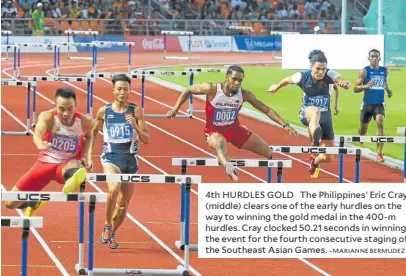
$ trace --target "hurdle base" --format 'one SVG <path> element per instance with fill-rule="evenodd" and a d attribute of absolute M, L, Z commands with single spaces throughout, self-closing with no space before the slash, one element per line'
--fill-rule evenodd
<path fill-rule="evenodd" d="M 185 276 L 190 276 L 188 270 L 185 270 L 183 266 L 179 265 L 176 269 L 146 269 L 128 268 L 124 269 L 106 268 L 94 268 L 92 271 L 94 276 L 95 275 L 150 275 L 162 275 Z M 86 268 L 78 269 L 77 264 L 75 267 L 77 272 L 80 275 L 88 275 L 88 269 Z"/>
<path fill-rule="evenodd" d="M 207 111 L 203 110 L 193 110 L 193 113 L 204 113 Z M 191 110 L 187 109 L 186 113 L 187 111 L 187 113 L 191 113 Z"/>
<path fill-rule="evenodd" d="M 164 59 L 179 60 L 198 60 L 201 58 L 199 57 L 185 57 L 169 56 L 165 56 Z"/>
<path fill-rule="evenodd" d="M 180 241 L 176 241 L 175 244 L 175 245 L 178 249 L 183 251 L 184 249 L 184 244 L 180 244 L 182 243 Z M 189 246 L 189 250 L 192 251 L 198 251 L 198 244 L 190 244 Z"/>
<path fill-rule="evenodd" d="M 27 131 L 22 132 L 10 131 L 3 131 L 2 130 L 1 135 L 19 136 L 28 136 L 31 134 Z"/>
<path fill-rule="evenodd" d="M 144 116 L 144 117 L 155 118 L 167 118 L 167 115 L 163 114 L 147 114 L 145 115 Z M 192 118 L 192 116 L 190 115 L 178 115 L 174 118 Z"/>
<path fill-rule="evenodd" d="M 69 59 L 74 60 L 93 60 L 93 58 L 91 57 L 69 57 Z M 104 60 L 104 58 L 97 58 L 97 60 Z"/>

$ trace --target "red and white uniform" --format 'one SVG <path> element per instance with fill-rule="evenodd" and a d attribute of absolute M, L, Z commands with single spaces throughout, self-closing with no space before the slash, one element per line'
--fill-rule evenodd
<path fill-rule="evenodd" d="M 57 115 L 56 110 L 52 110 L 52 114 L 54 119 L 54 125 L 52 130 L 45 133 L 42 139 L 51 143 L 51 148 L 45 150 L 41 150 L 35 163 L 32 168 L 19 179 L 16 185 L 21 191 L 40 191 L 52 180 L 54 180 L 61 184 L 64 183 L 62 171 L 69 161 L 76 159 L 80 159 L 83 140 L 84 135 L 81 120 L 81 113 L 75 112 L 74 116 L 74 124 L 71 126 L 66 126 L 61 123 Z"/>
<path fill-rule="evenodd" d="M 212 101 L 206 101 L 205 111 L 206 113 L 206 124 L 204 132 L 209 136 L 213 133 L 219 133 L 223 135 L 227 141 L 235 145 L 236 147 L 241 148 L 242 146 L 248 139 L 251 136 L 252 132 L 246 128 L 241 126 L 238 119 L 238 115 L 244 102 L 241 87 L 237 92 L 237 93 L 230 97 L 226 96 L 221 87 L 221 84 L 217 84 L 217 89 L 216 94 Z"/>

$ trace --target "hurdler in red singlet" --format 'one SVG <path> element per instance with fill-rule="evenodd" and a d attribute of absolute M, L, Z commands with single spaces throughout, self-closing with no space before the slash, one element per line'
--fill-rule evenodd
<path fill-rule="evenodd" d="M 93 125 L 92 119 L 88 116 L 75 111 L 76 107 L 76 96 L 73 90 L 69 88 L 62 88 L 57 90 L 56 95 L 56 108 L 41 113 L 38 119 L 33 139 L 35 144 L 39 151 L 38 157 L 33 167 L 22 176 L 13 187 L 12 191 L 40 191 L 47 186 L 49 182 L 53 180 L 64 185 L 62 191 L 67 194 L 71 192 L 85 180 L 86 176 L 86 169 L 82 166 L 86 166 L 88 149 L 90 144 L 91 132 Z M 31 202 L 18 202 L 6 201 L 6 207 L 11 208 L 18 208 L 22 209 L 27 208 L 25 215 L 32 216 L 45 203 Z"/>
<path fill-rule="evenodd" d="M 173 109 L 167 113 L 168 118 L 175 117 L 179 109 L 192 93 L 192 95 L 206 95 L 206 125 L 204 130 L 208 144 L 211 148 L 216 150 L 220 164 L 224 166 L 227 174 L 236 182 L 238 179 L 235 169 L 228 156 L 227 143 L 228 141 L 238 148 L 245 149 L 257 154 L 266 158 L 272 158 L 272 153 L 268 144 L 261 138 L 246 128 L 240 125 L 238 118 L 238 114 L 244 102 L 248 102 L 255 108 L 262 112 L 272 120 L 284 127 L 284 129 L 290 133 L 297 135 L 297 132 L 287 123 L 272 109 L 256 98 L 252 92 L 244 89 L 241 86 L 244 76 L 244 70 L 238 66 L 230 66 L 227 71 L 225 82 L 220 84 L 204 83 L 191 86 L 182 93 Z"/>

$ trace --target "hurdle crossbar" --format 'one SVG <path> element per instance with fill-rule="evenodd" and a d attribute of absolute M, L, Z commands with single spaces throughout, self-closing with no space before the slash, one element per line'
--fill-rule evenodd
<path fill-rule="evenodd" d="M 166 31 L 164 30 L 160 32 L 162 33 L 160 34 L 164 36 L 164 54 L 163 58 L 166 59 L 186 60 L 196 60 L 201 59 L 198 57 L 192 57 L 191 54 L 192 41 L 191 37 L 195 34 L 193 32 L 189 31 Z M 166 36 L 168 35 L 187 36 L 188 36 L 188 56 L 167 56 L 167 40 Z"/>
<path fill-rule="evenodd" d="M 404 175 L 404 183 L 406 183 L 406 144 L 405 142 L 404 149 L 404 169 L 403 167 Z M 397 129 L 397 133 L 399 134 L 403 134 L 406 138 L 406 127 L 398 127 Z"/>
<path fill-rule="evenodd" d="M 28 260 L 28 241 L 29 231 L 31 227 L 42 228 L 43 224 L 42 217 L 1 217 L 1 226 L 4 227 L 18 228 L 22 228 L 22 239 L 21 258 L 22 258 L 20 274 L 22 276 L 27 276 Z"/>
<path fill-rule="evenodd" d="M 406 137 L 394 136 L 349 136 L 346 135 L 342 136 L 336 136 L 335 140 L 339 141 L 344 138 L 344 142 L 361 142 L 382 143 L 406 143 Z"/>
<path fill-rule="evenodd" d="M 272 160 L 274 159 L 267 160 L 245 159 L 231 159 L 230 161 L 234 166 L 239 167 L 267 167 L 276 168 L 280 167 L 287 168 L 292 168 L 292 160 Z M 208 158 L 172 158 L 172 166 L 182 166 L 185 161 L 187 166 L 206 166 L 210 167 L 221 166 L 218 159 Z"/>
<path fill-rule="evenodd" d="M 194 72 L 198 72 L 215 73 L 227 73 L 227 69 L 221 68 L 190 68 L 188 67 L 184 69 L 185 71 Z"/>
<path fill-rule="evenodd" d="M 1 216 L 1 227 L 21 228 L 25 227 L 24 223 L 27 219 L 30 223 L 30 227 L 38 228 L 42 228 L 43 226 L 43 218 L 41 217 L 29 217 L 9 216 Z"/>
<path fill-rule="evenodd" d="M 93 50 L 93 61 L 92 68 L 93 66 L 92 72 L 95 73 L 97 72 L 97 67 L 98 53 L 97 49 L 100 48 L 105 48 L 113 46 L 127 46 L 128 48 L 128 73 L 132 72 L 131 71 L 131 67 L 132 63 L 131 58 L 132 52 L 132 48 L 135 44 L 135 42 L 131 42 L 111 41 L 94 41 L 93 44 L 94 45 Z"/>
<path fill-rule="evenodd" d="M 4 135 L 20 136 L 22 135 L 26 136 L 30 135 L 31 110 L 31 87 L 36 87 L 36 82 L 34 81 L 27 81 L 7 80 L 1 80 L 1 85 L 8 86 L 26 86 L 27 88 L 27 108 L 26 119 L 27 117 L 26 123 L 26 127 L 24 131 L 1 131 L 1 134 Z"/>
<path fill-rule="evenodd" d="M 89 73 L 88 76 L 92 78 L 112 78 L 116 75 L 123 74 L 130 78 L 134 79 L 141 78 L 148 78 L 148 75 L 143 74 L 139 74 L 133 73 L 134 71 L 132 73 L 122 72 L 105 72 Z"/>
<path fill-rule="evenodd" d="M 364 148 L 350 148 L 328 147 L 323 147 L 301 146 L 270 146 L 274 153 L 278 153 L 309 154 L 344 154 L 348 155 L 365 154 L 369 154 L 371 150 Z"/>
<path fill-rule="evenodd" d="M 230 161 L 237 167 L 263 168 L 267 168 L 268 175 L 267 178 L 267 182 L 271 184 L 272 176 L 272 168 L 278 168 L 277 177 L 277 182 L 280 183 L 282 182 L 282 174 L 283 168 L 292 168 L 292 160 L 277 160 L 271 159 L 267 160 L 253 159 L 231 159 Z M 181 197 L 180 220 L 180 240 L 175 241 L 175 245 L 178 249 L 183 250 L 185 249 L 185 241 L 187 238 L 187 231 L 188 227 L 187 222 L 185 215 L 189 208 L 190 208 L 189 203 L 186 199 L 186 195 L 187 189 L 186 185 L 182 184 L 181 189 Z M 186 175 L 187 167 L 190 166 L 199 166 L 214 167 L 221 166 L 218 159 L 212 158 L 172 158 L 172 166 L 181 166 L 181 173 Z M 189 250 L 194 251 L 198 251 L 198 244 L 190 244 Z"/>
<path fill-rule="evenodd" d="M 187 175 L 189 176 L 181 175 L 176 175 L 142 174 L 106 174 L 88 173 L 85 181 L 100 182 L 115 182 L 138 183 L 143 183 L 160 184 L 164 183 L 173 184 L 178 184 L 185 183 L 187 178 L 189 178 L 192 184 L 196 184 L 201 183 L 201 176 L 193 175 Z"/>
<path fill-rule="evenodd" d="M 76 76 L 72 75 L 71 76 L 65 75 L 56 75 L 52 76 L 27 76 L 27 79 L 31 81 L 56 81 L 79 82 L 87 82 L 87 112 L 92 118 L 93 110 L 93 91 L 92 89 L 95 78 L 91 76 L 85 75 L 80 75 Z M 36 102 L 37 104 L 36 97 L 37 93 L 36 92 L 36 85 L 33 88 L 33 109 L 32 126 L 35 127 L 36 125 Z"/>
<path fill-rule="evenodd" d="M 71 193 L 67 194 L 60 192 L 24 192 L 18 191 L 20 192 L 2 192 L 1 197 L 2 197 L 2 201 L 6 200 L 11 201 L 38 201 L 61 202 L 73 201 L 80 202 L 90 202 L 93 195 L 96 202 L 106 202 L 107 198 L 107 194 L 101 193 Z"/>

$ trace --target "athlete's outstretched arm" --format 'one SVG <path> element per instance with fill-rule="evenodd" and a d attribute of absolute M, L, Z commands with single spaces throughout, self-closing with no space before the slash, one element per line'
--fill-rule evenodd
<path fill-rule="evenodd" d="M 335 97 L 335 104 L 334 108 L 335 110 L 334 114 L 337 115 L 338 115 L 339 111 L 339 90 L 336 84 L 334 84 L 334 88 L 333 86 Z"/>
<path fill-rule="evenodd" d="M 42 150 L 47 149 L 51 147 L 51 143 L 47 141 L 44 141 L 43 138 L 44 135 L 47 130 L 52 129 L 53 125 L 53 117 L 50 111 L 45 111 L 40 113 L 37 121 L 33 137 L 33 141 L 38 150 Z"/>
<path fill-rule="evenodd" d="M 384 88 L 387 93 L 389 98 L 391 98 L 393 94 L 391 88 L 390 90 L 388 86 L 387 77 L 386 79 L 384 84 Z M 387 76 L 389 75 L 389 70 L 387 67 Z"/>
<path fill-rule="evenodd" d="M 217 89 L 216 85 L 211 83 L 204 83 L 200 84 L 196 84 L 189 87 L 183 92 L 182 92 L 177 101 L 173 109 L 167 113 L 167 118 L 171 118 L 175 117 L 179 109 L 190 96 L 191 95 L 207 95 L 211 93 L 215 93 Z"/>
<path fill-rule="evenodd" d="M 98 110 L 95 121 L 93 127 L 91 131 L 92 133 L 90 141 L 90 143 L 88 151 L 88 165 L 91 170 L 93 170 L 93 163 L 92 158 L 94 150 L 97 140 L 99 129 L 103 126 L 104 122 L 105 109 L 105 105 Z"/>
<path fill-rule="evenodd" d="M 253 107 L 262 112 L 266 115 L 272 120 L 280 125 L 288 132 L 297 135 L 297 131 L 293 128 L 283 120 L 279 114 L 271 108 L 266 105 L 255 96 L 251 91 L 243 90 L 243 94 L 244 100 L 251 104 Z"/>
<path fill-rule="evenodd" d="M 143 111 L 140 107 L 137 106 L 134 111 L 135 115 L 135 121 L 131 124 L 133 124 L 133 126 L 137 132 L 140 139 L 144 144 L 148 144 L 150 140 L 150 134 L 149 134 Z"/>
<path fill-rule="evenodd" d="M 301 74 L 302 73 L 298 72 L 293 75 L 285 78 L 281 80 L 278 84 L 273 84 L 266 92 L 275 93 L 280 89 L 290 84 L 298 84 L 301 78 Z"/>
<path fill-rule="evenodd" d="M 372 87 L 374 83 L 373 81 L 368 82 L 368 84 L 364 85 L 363 84 L 364 81 L 366 76 L 366 71 L 367 70 L 363 69 L 359 72 L 358 77 L 355 83 L 353 91 L 356 93 L 360 93 L 361 92 L 365 90 L 363 89 L 367 89 Z"/>

